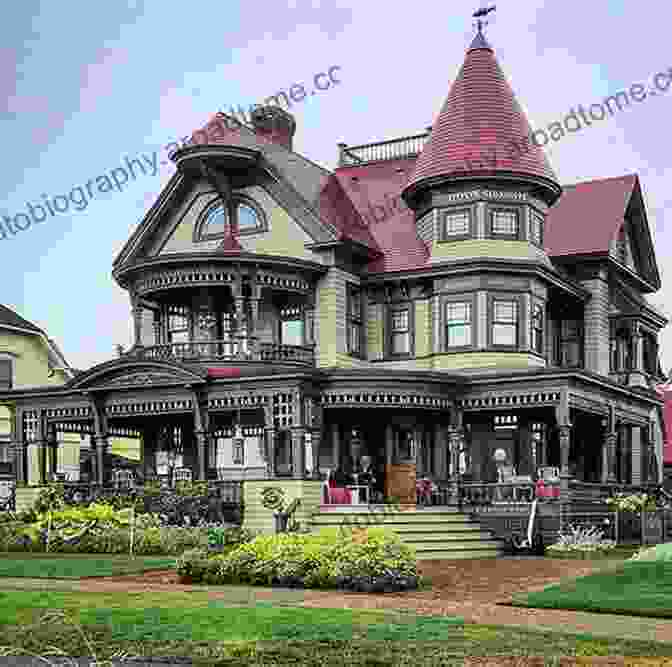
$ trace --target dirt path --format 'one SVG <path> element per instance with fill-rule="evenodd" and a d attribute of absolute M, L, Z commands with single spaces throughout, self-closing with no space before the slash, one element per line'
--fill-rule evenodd
<path fill-rule="evenodd" d="M 667 620 L 554 610 L 531 609 L 502 606 L 516 593 L 541 589 L 550 584 L 585 575 L 611 565 L 609 563 L 541 558 L 499 558 L 456 561 L 435 561 L 422 563 L 420 571 L 432 579 L 432 589 L 423 591 L 395 594 L 360 594 L 312 590 L 288 590 L 235 586 L 219 587 L 182 585 L 173 570 L 154 571 L 139 575 L 85 579 L 77 581 L 50 580 L 2 579 L 2 588 L 37 588 L 99 592 L 193 592 L 207 593 L 209 597 L 242 604 L 265 600 L 277 603 L 317 607 L 371 609 L 400 609 L 424 614 L 462 616 L 465 621 L 496 625 L 505 625 L 579 633 L 672 642 L 672 620 Z"/>

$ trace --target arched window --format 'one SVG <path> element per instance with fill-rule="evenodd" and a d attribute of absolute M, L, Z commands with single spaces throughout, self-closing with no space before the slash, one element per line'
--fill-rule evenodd
<path fill-rule="evenodd" d="M 225 207 L 220 204 L 210 208 L 206 213 L 200 228 L 200 239 L 217 238 L 225 236 L 228 230 L 229 215 Z"/>
<path fill-rule="evenodd" d="M 262 211 L 254 201 L 242 195 L 235 195 L 225 206 L 220 200 L 216 200 L 203 214 L 196 229 L 195 240 L 200 241 L 224 238 L 229 235 L 232 228 L 236 230 L 235 236 L 253 234 L 267 229 L 265 218 Z"/>

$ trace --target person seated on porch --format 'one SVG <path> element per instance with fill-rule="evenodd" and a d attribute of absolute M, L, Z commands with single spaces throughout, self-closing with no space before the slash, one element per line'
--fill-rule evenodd
<path fill-rule="evenodd" d="M 352 500 L 352 493 L 347 487 L 351 480 L 340 466 L 335 471 L 331 473 L 327 491 L 329 504 L 351 504 Z"/>
<path fill-rule="evenodd" d="M 333 474 L 334 482 L 334 486 L 340 488 L 344 488 L 354 483 L 353 477 L 345 471 L 345 470 L 340 464 L 336 469 Z"/>
<path fill-rule="evenodd" d="M 364 486 L 368 488 L 367 499 L 370 501 L 375 490 L 375 486 L 377 482 L 375 471 L 372 464 L 371 456 L 365 455 L 361 457 L 361 465 L 357 477 L 357 484 L 360 486 Z"/>

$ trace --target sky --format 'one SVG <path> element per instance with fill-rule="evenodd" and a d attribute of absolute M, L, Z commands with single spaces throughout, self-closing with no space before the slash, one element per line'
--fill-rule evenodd
<path fill-rule="evenodd" d="M 132 329 L 129 297 L 111 278 L 112 261 L 175 170 L 161 147 L 203 126 L 215 111 L 256 103 L 295 84 L 310 84 L 314 75 L 339 65 L 339 84 L 292 107 L 297 123 L 294 149 L 330 169 L 336 166 L 339 142 L 358 144 L 420 133 L 434 121 L 458 72 L 474 32 L 472 15 L 480 2 L 418 0 L 414 3 L 280 0 L 261 4 L 203 0 L 194 7 L 169 0 L 117 0 L 107 3 L 22 1 L 3 11 L 0 69 L 0 118 L 5 157 L 0 164 L 0 216 L 15 216 L 45 203 L 64 208 L 63 196 L 80 187 L 66 212 L 44 213 L 45 220 L 0 241 L 0 301 L 41 327 L 57 342 L 72 366 L 83 369 L 115 357 L 116 345 L 131 345 Z M 589 105 L 672 67 L 672 54 L 666 56 L 672 5 L 658 2 L 496 0 L 497 9 L 485 32 L 534 129 L 561 119 L 577 104 Z M 670 317 L 672 230 L 664 223 L 672 214 L 669 119 L 672 109 L 672 89 L 553 144 L 546 152 L 562 184 L 636 172 L 640 176 L 664 287 L 648 300 Z M 146 165 L 145 173 L 111 188 L 99 187 L 98 179 L 126 162 L 136 158 Z M 663 369 L 672 369 L 672 325 L 660 336 Z M 149 165 L 156 150 L 156 175 Z"/>

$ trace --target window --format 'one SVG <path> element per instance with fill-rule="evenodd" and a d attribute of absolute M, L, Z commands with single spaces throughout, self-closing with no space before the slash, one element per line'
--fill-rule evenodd
<path fill-rule="evenodd" d="M 258 213 L 254 208 L 246 204 L 238 204 L 237 213 L 237 219 L 239 231 L 244 231 L 261 227 Z"/>
<path fill-rule="evenodd" d="M 284 345 L 299 346 L 303 345 L 304 341 L 304 322 L 301 308 L 297 306 L 292 306 L 281 309 L 280 314 L 280 343 Z"/>
<path fill-rule="evenodd" d="M 12 389 L 12 359 L 0 359 L 0 390 L 7 390 Z"/>
<path fill-rule="evenodd" d="M 542 215 L 536 211 L 531 211 L 530 228 L 530 241 L 538 246 L 543 247 L 543 231 L 544 219 Z"/>
<path fill-rule="evenodd" d="M 453 237 L 462 237 L 470 235 L 470 214 L 469 210 L 463 210 L 461 211 L 446 213 L 443 219 L 444 220 L 442 238 L 445 240 L 449 240 Z"/>
<path fill-rule="evenodd" d="M 447 348 L 453 348 L 470 346 L 472 343 L 472 304 L 469 302 L 452 302 L 446 304 L 446 342 Z"/>
<path fill-rule="evenodd" d="M 571 320 L 562 320 L 560 324 L 560 334 L 557 339 L 556 360 L 556 365 L 574 368 L 583 367 L 583 328 L 582 321 L 573 319 Z"/>
<path fill-rule="evenodd" d="M 494 210 L 491 214 L 491 231 L 492 235 L 497 236 L 518 237 L 518 212 L 514 210 Z"/>
<path fill-rule="evenodd" d="M 411 353 L 410 344 L 410 329 L 409 308 L 394 308 L 390 314 L 390 351 L 392 355 L 407 355 Z"/>
<path fill-rule="evenodd" d="M 229 224 L 229 217 L 225 207 L 220 205 L 210 209 L 207 213 L 201 228 L 201 238 L 216 238 L 224 236 L 228 230 Z"/>
<path fill-rule="evenodd" d="M 634 353 L 634 347 L 631 332 L 627 327 L 617 328 L 610 342 L 611 358 L 611 372 L 626 372 L 633 369 Z"/>
<path fill-rule="evenodd" d="M 538 354 L 543 355 L 544 353 L 544 308 L 542 304 L 534 304 L 532 311 L 531 330 L 531 344 L 532 350 Z"/>
<path fill-rule="evenodd" d="M 236 230 L 236 235 L 252 234 L 266 229 L 266 222 L 262 211 L 252 200 L 241 195 L 235 195 L 225 206 L 217 199 L 205 212 L 197 229 L 195 241 L 208 240 L 224 238 L 230 234 L 232 228 Z"/>
<path fill-rule="evenodd" d="M 493 346 L 516 346 L 518 339 L 518 302 L 511 300 L 501 300 L 497 299 L 492 302 L 491 342 Z"/>
<path fill-rule="evenodd" d="M 185 343 L 190 341 L 190 322 L 189 311 L 187 307 L 177 306 L 171 306 L 168 310 L 168 343 Z"/>
<path fill-rule="evenodd" d="M 347 298 L 347 332 L 348 338 L 347 342 L 349 355 L 361 356 L 363 347 L 362 300 L 361 291 L 356 286 L 349 286 Z"/>

